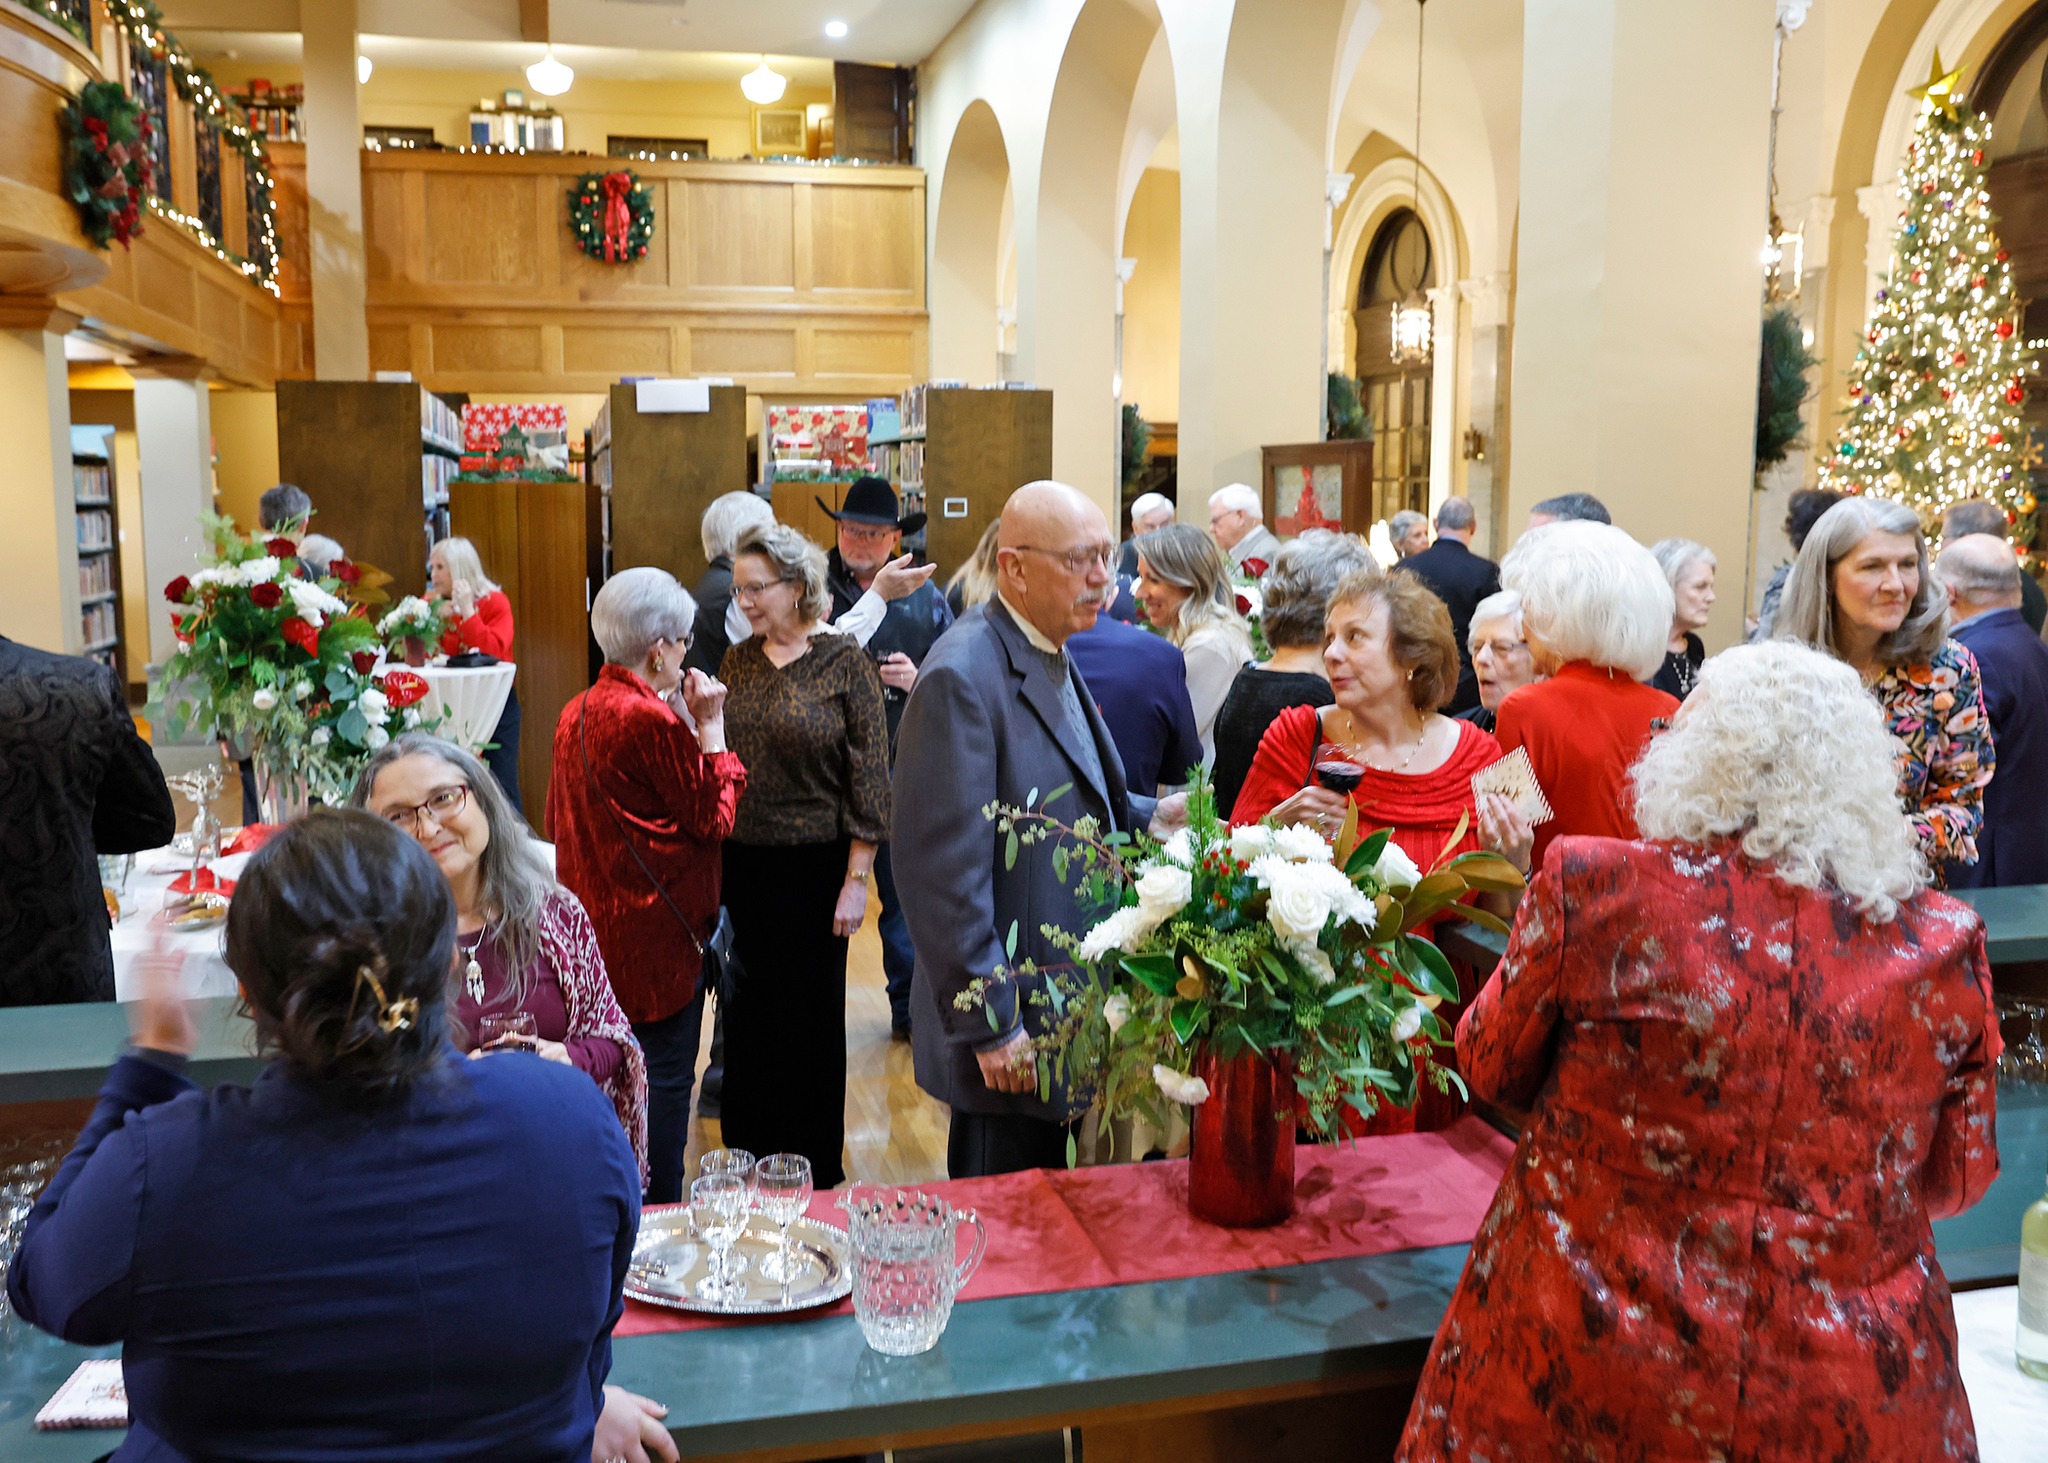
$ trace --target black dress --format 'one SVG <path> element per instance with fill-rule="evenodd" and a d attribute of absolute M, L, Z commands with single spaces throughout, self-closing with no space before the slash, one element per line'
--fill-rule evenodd
<path fill-rule="evenodd" d="M 1682 701 L 1686 698 L 1695 685 L 1698 671 L 1705 658 L 1703 643 L 1694 633 L 1687 632 L 1683 652 L 1668 652 L 1663 665 L 1649 683 Z"/>
<path fill-rule="evenodd" d="M 1269 671 L 1250 664 L 1238 672 L 1217 714 L 1214 729 L 1215 751 L 1212 775 L 1218 813 L 1228 819 L 1266 730 L 1282 711 L 1295 706 L 1325 706 L 1334 703 L 1330 685 L 1324 677 L 1310 673 Z"/>

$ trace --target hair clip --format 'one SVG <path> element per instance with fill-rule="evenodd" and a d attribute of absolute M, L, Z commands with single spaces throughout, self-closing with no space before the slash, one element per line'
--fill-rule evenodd
<path fill-rule="evenodd" d="M 404 997 L 394 1000 L 388 998 L 375 969 L 369 963 L 359 966 L 348 1013 L 352 1020 L 364 985 L 368 984 L 380 1010 L 375 1023 L 388 1035 L 412 1028 L 418 1013 L 419 1004 L 416 998 Z M 381 956 L 376 965 L 382 966 Z"/>

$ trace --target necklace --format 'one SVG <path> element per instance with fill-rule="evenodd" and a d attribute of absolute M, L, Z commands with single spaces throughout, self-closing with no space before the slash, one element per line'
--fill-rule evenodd
<path fill-rule="evenodd" d="M 480 929 L 473 942 L 464 945 L 458 936 L 458 946 L 467 957 L 465 972 L 465 989 L 471 1000 L 480 1006 L 484 999 L 483 973 L 478 957 L 485 930 Z"/>
<path fill-rule="evenodd" d="M 1343 743 L 1344 747 L 1355 755 L 1361 762 L 1379 769 L 1402 774 L 1414 760 L 1421 749 L 1428 733 L 1428 723 L 1426 719 L 1414 743 L 1399 763 L 1391 766 L 1374 761 L 1356 742 L 1347 740 Z M 1357 723 L 1347 712 L 1346 718 L 1355 732 Z"/>

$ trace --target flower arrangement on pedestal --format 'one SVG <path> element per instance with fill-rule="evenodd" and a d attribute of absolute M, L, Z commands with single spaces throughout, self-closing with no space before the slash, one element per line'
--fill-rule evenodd
<path fill-rule="evenodd" d="M 407 595 L 376 623 L 376 635 L 391 653 L 401 655 L 409 665 L 416 667 L 424 664 L 426 659 L 439 645 L 452 620 L 444 603 Z"/>
<path fill-rule="evenodd" d="M 166 587 L 179 648 L 163 668 L 160 714 L 175 737 L 193 726 L 245 748 L 255 761 L 266 821 L 283 821 L 313 798 L 341 802 L 366 758 L 399 731 L 422 725 L 417 705 L 428 694 L 425 680 L 406 671 L 376 675 L 378 637 L 368 613 L 389 576 L 340 560 L 325 578 L 303 578 L 296 545 L 288 537 L 263 540 L 241 534 L 229 519 L 203 516 L 212 562 L 192 577 L 179 576 Z"/>
<path fill-rule="evenodd" d="M 1432 1054 L 1452 1041 L 1434 1008 L 1459 992 L 1447 959 L 1416 929 L 1469 892 L 1519 890 L 1523 877 L 1498 854 L 1472 852 L 1420 869 L 1381 831 L 1361 835 L 1353 806 L 1334 845 L 1309 828 L 1266 825 L 1231 828 L 1217 817 L 1205 777 L 1190 792 L 1188 826 L 1164 841 L 1104 832 L 1090 818 L 1062 824 L 1043 810 L 1066 790 L 1024 807 L 987 807 L 1013 863 L 1020 847 L 1048 842 L 1057 876 L 1078 875 L 1083 899 L 1110 912 L 1080 938 L 1047 925 L 1042 933 L 1074 961 L 1055 970 L 1025 963 L 990 978 L 1039 977 L 1032 1000 L 1046 1008 L 1043 1033 L 1034 1038 L 1044 1093 L 1057 1082 L 1078 1104 L 1098 1103 L 1109 1118 L 1137 1116 L 1164 1130 L 1168 1102 L 1195 1108 L 1189 1196 L 1196 1214 L 1225 1223 L 1274 1223 L 1291 1211 L 1295 1123 L 1326 1141 L 1344 1136 L 1349 1116 L 1413 1106 L 1425 1082 L 1444 1092 L 1463 1082 Z M 960 997 L 963 1008 L 985 1003 L 990 982 L 978 982 Z M 1485 910 L 1459 912 L 1493 928 L 1506 928 Z"/>

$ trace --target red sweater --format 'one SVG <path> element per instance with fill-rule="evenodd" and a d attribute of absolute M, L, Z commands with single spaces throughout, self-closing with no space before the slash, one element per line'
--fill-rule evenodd
<path fill-rule="evenodd" d="M 479 598 L 470 617 L 457 621 L 443 636 L 440 649 L 450 654 L 466 650 L 480 651 L 502 661 L 513 661 L 514 618 L 509 599 L 501 590 L 492 590 Z"/>
<path fill-rule="evenodd" d="M 1627 839 L 1638 837 L 1629 772 L 1653 734 L 1652 721 L 1674 716 L 1680 703 L 1667 693 L 1635 681 L 1624 672 L 1577 661 L 1564 665 L 1553 677 L 1514 690 L 1498 707 L 1496 737 L 1504 754 L 1525 747 L 1538 782 L 1556 817 L 1536 829 L 1531 869 L 1542 870 L 1549 845 L 1561 835 L 1593 835 Z"/>

